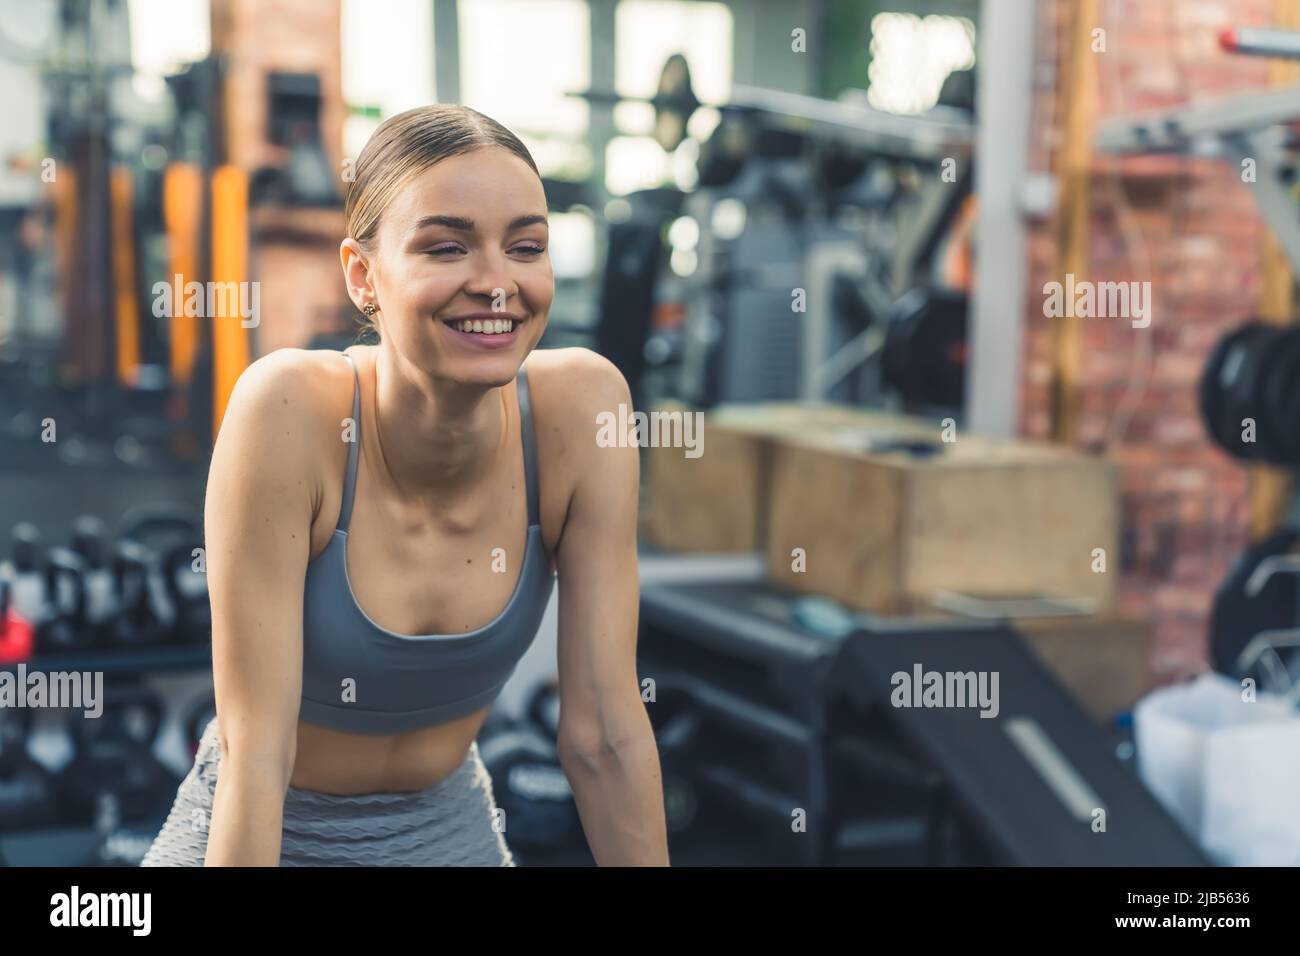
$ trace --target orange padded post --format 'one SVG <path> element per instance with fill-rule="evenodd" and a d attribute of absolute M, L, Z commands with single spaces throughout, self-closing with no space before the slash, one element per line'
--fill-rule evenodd
<path fill-rule="evenodd" d="M 173 384 L 182 385 L 189 382 L 192 375 L 198 347 L 198 327 L 196 318 L 185 314 L 185 283 L 199 280 L 199 226 L 203 203 L 201 170 L 196 164 L 176 163 L 168 166 L 163 179 L 163 211 L 169 251 L 169 273 L 165 279 L 172 287 L 172 316 L 170 320 L 170 379 Z"/>
<path fill-rule="evenodd" d="M 136 280 L 135 238 L 133 224 L 133 183 L 130 170 L 124 167 L 115 167 L 110 172 L 111 226 L 113 240 L 112 259 L 116 321 L 117 379 L 123 386 L 134 387 L 137 380 L 140 352 L 139 304 Z"/>
<path fill-rule="evenodd" d="M 248 335 L 238 307 L 242 302 L 251 302 L 251 286 L 248 282 L 247 248 L 248 238 L 248 176 L 243 170 L 233 166 L 221 166 L 214 171 L 212 181 L 212 281 L 218 291 L 224 287 L 240 291 L 223 297 L 218 293 L 214 298 L 227 303 L 226 313 L 208 317 L 212 323 L 213 359 L 213 436 L 218 433 L 230 395 L 237 380 L 249 363 Z"/>

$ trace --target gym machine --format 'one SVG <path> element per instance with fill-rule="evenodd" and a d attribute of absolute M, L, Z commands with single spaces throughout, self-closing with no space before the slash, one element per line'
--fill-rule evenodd
<path fill-rule="evenodd" d="M 1300 269 L 1300 218 L 1297 214 L 1297 153 L 1300 143 L 1297 133 L 1300 120 L 1300 88 L 1293 87 L 1222 98 L 1197 105 L 1102 121 L 1094 142 L 1100 151 L 1114 153 L 1172 153 L 1224 158 L 1237 167 L 1255 199 L 1262 217 L 1274 232 L 1294 269 Z"/>
<path fill-rule="evenodd" d="M 931 116 L 907 117 L 791 94 L 741 88 L 722 110 L 722 123 L 701 151 L 701 188 L 689 197 L 684 213 L 702 224 L 697 270 L 685 279 L 686 317 L 681 336 L 683 396 L 707 408 L 718 401 L 801 399 L 878 404 L 883 385 L 907 388 L 902 376 L 852 382 L 847 377 L 888 347 L 898 368 L 918 322 L 918 299 L 929 299 L 933 261 L 941 238 L 970 192 L 971 126 L 968 117 L 940 106 Z M 910 392 L 905 398 L 942 405 L 960 403 L 960 365 L 944 370 L 958 397 Z M 949 331 L 964 338 L 964 323 Z"/>
<path fill-rule="evenodd" d="M 217 52 L 166 78 L 168 95 L 162 109 L 137 102 L 129 92 L 132 67 L 108 42 L 93 41 L 96 4 L 64 3 L 49 51 L 30 51 L 29 71 L 47 92 L 46 139 L 56 173 L 49 181 L 50 209 L 31 208 L 30 220 L 51 219 L 53 238 L 33 256 L 57 262 L 58 319 L 51 328 L 38 328 L 18 309 L 13 336 L 0 344 L 0 393 L 15 410 L 0 427 L 0 459 L 10 466 L 74 465 L 147 469 L 199 465 L 205 460 L 234 383 L 257 352 L 259 317 L 245 315 L 260 291 L 250 282 L 259 245 L 303 243 L 302 231 L 276 217 L 258 217 L 259 206 L 342 208 L 337 179 L 322 147 L 320 78 L 310 73 L 268 72 L 265 142 L 284 157 L 283 164 L 247 171 L 229 159 L 227 57 Z M 44 298 L 30 256 L 3 256 L 25 297 Z M 341 307 L 317 325 L 341 330 L 344 320 Z M 47 417 L 58 423 L 58 441 L 40 440 Z M 125 7 L 113 7 L 106 15 L 125 17 Z M 109 32 L 126 35 L 124 22 Z"/>
<path fill-rule="evenodd" d="M 29 225 L 51 219 L 51 240 L 29 251 L 37 261 L 18 263 L 12 274 L 24 298 L 48 299 L 36 266 L 44 260 L 57 261 L 57 320 L 48 328 L 22 308 L 15 316 L 15 333 L 4 349 L 5 387 L 19 412 L 6 420 L 3 439 L 7 464 L 155 467 L 190 458 L 211 441 L 200 368 L 195 368 L 197 326 L 168 329 L 152 315 L 149 276 L 171 275 L 178 264 L 194 276 L 207 238 L 196 235 L 202 197 L 172 175 L 196 155 L 207 151 L 213 112 L 203 96 L 190 103 L 177 96 L 177 124 L 172 136 L 156 115 L 129 95 L 131 68 L 110 42 L 93 42 L 97 29 L 117 37 L 119 30 L 94 21 L 96 4 L 64 4 L 60 9 L 51 50 L 25 51 L 24 67 L 46 93 L 45 139 L 51 155 L 41 164 L 50 197 L 49 211 L 34 205 L 25 215 Z M 163 263 L 156 250 L 164 235 L 171 250 L 188 261 Z M 44 418 L 53 418 L 59 429 L 58 442 L 41 441 Z M 124 18 L 125 7 L 104 14 Z M 180 160 L 164 170 L 167 155 Z"/>
<path fill-rule="evenodd" d="M 671 838 L 683 843 L 725 826 L 738 815 L 757 823 L 777 858 L 816 865 L 850 861 L 849 853 L 870 853 L 870 862 L 944 864 L 1199 866 L 1210 862 L 1117 755 L 1117 739 L 1089 718 L 1006 621 L 965 619 L 953 614 L 910 618 L 825 612 L 825 604 L 772 588 L 757 575 L 751 580 L 701 580 L 648 585 L 642 589 L 638 674 L 654 682 L 656 700 L 646 705 L 660 740 L 664 770 L 701 805 L 694 823 Z M 928 671 L 1000 675 L 997 716 L 986 720 L 974 709 L 893 705 L 895 675 L 910 674 L 920 664 Z"/>
<path fill-rule="evenodd" d="M 1290 59 L 1300 59 L 1300 32 L 1256 27 L 1235 27 L 1222 30 L 1219 36 L 1220 44 L 1223 49 L 1236 53 Z"/>
<path fill-rule="evenodd" d="M 696 188 L 647 190 L 624 197 L 625 212 L 610 228 L 595 347 L 619 366 L 640 405 L 643 377 L 654 397 L 680 398 L 705 409 L 719 402 L 801 399 L 880 404 L 888 398 L 915 409 L 960 407 L 965 363 L 965 296 L 935 281 L 935 263 L 944 239 L 970 197 L 972 128 L 969 112 L 946 104 L 921 117 L 896 116 L 869 108 L 742 86 L 718 109 L 721 123 L 699 147 Z M 677 54 L 667 62 L 654 98 L 656 136 L 667 151 L 681 145 L 690 116 L 702 105 L 693 93 L 685 60 Z M 614 92 L 590 91 L 574 94 L 599 103 L 624 99 Z"/>

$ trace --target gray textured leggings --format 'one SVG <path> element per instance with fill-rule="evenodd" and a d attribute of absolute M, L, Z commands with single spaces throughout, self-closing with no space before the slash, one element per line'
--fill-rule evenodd
<path fill-rule="evenodd" d="M 340 796 L 289 787 L 284 808 L 280 866 L 515 866 L 503 835 L 493 828 L 495 805 L 490 778 L 474 742 L 460 767 L 436 786 L 420 792 Z M 193 767 L 180 785 L 168 817 L 143 860 L 141 866 L 202 866 L 220 761 L 220 748 L 215 717 L 203 734 Z"/>

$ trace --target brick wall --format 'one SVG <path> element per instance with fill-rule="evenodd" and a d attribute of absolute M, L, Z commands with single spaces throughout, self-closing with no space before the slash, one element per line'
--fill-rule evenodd
<path fill-rule="evenodd" d="M 271 72 L 317 73 L 322 93 L 321 134 L 326 157 L 336 176 L 341 174 L 344 106 L 341 83 L 340 0 L 211 0 L 213 47 L 227 57 L 225 117 L 227 161 L 249 172 L 263 166 L 282 166 L 288 158 L 286 149 L 269 143 L 267 79 Z M 338 246 L 346 230 L 341 210 L 258 208 L 251 212 L 249 277 L 261 284 L 262 322 L 254 338 L 253 359 L 281 347 L 305 347 L 314 335 L 339 330 L 341 314 L 349 305 L 339 263 Z"/>
<path fill-rule="evenodd" d="M 1155 672 L 1166 679 L 1203 669 L 1206 658 L 1208 612 L 1214 590 L 1246 540 L 1250 473 L 1208 444 L 1197 408 L 1196 384 L 1208 352 L 1224 331 L 1255 313 L 1260 294 L 1260 249 L 1266 230 L 1239 170 L 1225 161 L 1171 157 L 1093 157 L 1091 172 L 1087 280 L 1152 282 L 1152 325 L 1141 330 L 1122 320 L 1083 319 L 1077 445 L 1109 454 L 1124 472 L 1120 607 L 1124 613 L 1152 618 L 1156 624 Z M 1273 24 L 1276 0 L 1100 0 L 1098 25 L 1106 31 L 1106 52 L 1089 54 L 1096 58 L 1099 118 L 1190 103 L 1269 86 L 1269 61 L 1220 52 L 1216 35 L 1224 26 Z M 1050 436 L 1054 322 L 1042 314 L 1044 282 L 1058 280 L 1056 222 L 1034 222 L 1028 235 L 1029 279 L 1020 416 L 1020 431 L 1037 439 Z M 1063 106 L 1057 95 L 1060 53 L 1070 40 L 1066 0 L 1044 0 L 1037 38 L 1037 72 L 1030 169 L 1054 170 L 1059 167 Z"/>
<path fill-rule="evenodd" d="M 284 161 L 283 151 L 268 142 L 266 76 L 272 72 L 314 73 L 320 75 L 323 104 L 321 122 L 323 144 L 332 169 L 340 170 L 344 111 L 341 74 L 340 0 L 211 0 L 213 49 L 228 56 L 225 111 L 228 161 L 248 171 L 263 165 L 277 166 Z"/>

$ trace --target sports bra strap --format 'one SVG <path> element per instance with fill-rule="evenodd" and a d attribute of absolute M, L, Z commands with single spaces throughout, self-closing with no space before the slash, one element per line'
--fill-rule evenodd
<path fill-rule="evenodd" d="M 521 365 L 517 374 L 517 389 L 523 446 L 528 516 L 528 522 L 530 527 L 539 523 L 538 480 L 537 455 L 530 396 L 525 368 Z"/>
<path fill-rule="evenodd" d="M 361 419 L 360 414 L 360 386 L 358 370 L 352 357 L 346 353 L 341 353 L 347 359 L 353 370 L 355 387 L 352 414 L 353 427 L 351 433 L 352 440 L 349 444 L 348 459 L 340 513 L 337 530 L 346 531 L 351 517 L 356 481 L 356 475 L 361 437 L 360 432 Z"/>

